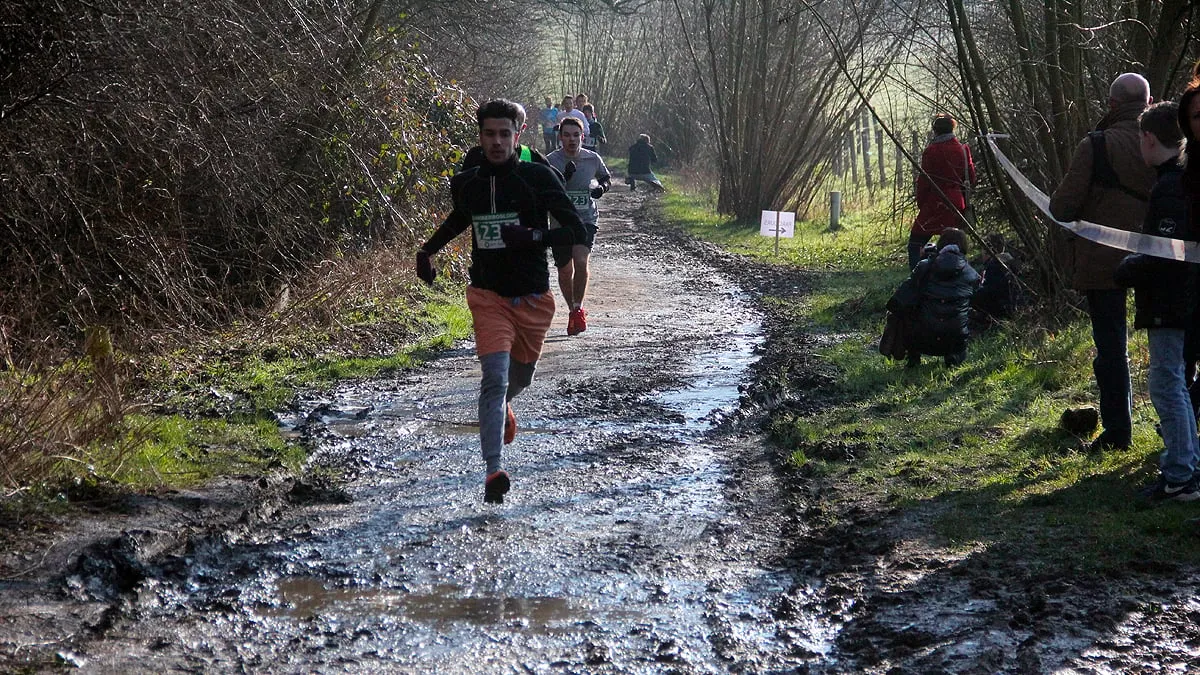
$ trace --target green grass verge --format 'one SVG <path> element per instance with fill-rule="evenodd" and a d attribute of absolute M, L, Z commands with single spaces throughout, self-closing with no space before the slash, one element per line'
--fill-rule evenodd
<path fill-rule="evenodd" d="M 375 376 L 413 367 L 435 352 L 470 334 L 472 327 L 470 315 L 462 300 L 444 297 L 405 309 L 404 344 L 395 345 L 393 353 L 357 355 L 352 344 L 333 345 L 330 333 L 320 329 L 297 331 L 277 336 L 272 341 L 245 345 L 208 358 L 196 359 L 191 368 L 173 370 L 166 377 L 165 388 L 175 393 L 168 401 L 168 406 L 200 413 L 211 406 L 219 410 L 223 407 L 221 400 L 232 398 L 238 402 L 236 409 L 255 417 L 286 405 L 298 390 L 317 387 L 340 380 Z M 376 315 L 355 318 L 354 327 L 364 333 L 381 320 Z M 366 351 L 379 351 L 377 345 Z M 396 317 L 389 314 L 389 320 L 394 322 Z"/>
<path fill-rule="evenodd" d="M 1131 338 L 1131 364 L 1135 395 L 1135 444 L 1130 451 L 1088 455 L 1082 441 L 1057 429 L 1062 410 L 1096 402 L 1092 376 L 1090 334 L 1085 315 L 1056 319 L 1054 327 L 1030 313 L 971 342 L 965 365 L 947 369 L 940 359 L 926 357 L 921 367 L 909 370 L 880 356 L 874 347 L 882 328 L 885 301 L 906 274 L 902 242 L 885 236 L 883 223 L 866 216 L 847 219 L 838 234 L 827 233 L 824 223 L 798 223 L 796 238 L 781 240 L 777 256 L 771 239 L 760 237 L 757 230 L 710 213 L 689 195 L 673 192 L 664 199 L 665 217 L 694 234 L 751 257 L 794 265 L 815 272 L 814 292 L 797 302 L 770 298 L 801 330 L 824 335 L 818 357 L 837 374 L 827 405 L 812 413 L 781 412 L 769 424 L 773 436 L 789 450 L 792 462 L 857 494 L 868 494 L 900 508 L 932 507 L 935 531 L 948 544 L 1026 560 L 1036 571 L 1118 572 L 1177 562 L 1200 563 L 1200 540 L 1193 520 L 1200 512 L 1195 506 L 1174 503 L 1146 509 L 1135 500 L 1136 487 L 1153 477 L 1161 444 L 1152 427 L 1157 417 L 1145 393 L 1146 348 L 1144 331 Z"/>
<path fill-rule="evenodd" d="M 471 333 L 471 319 L 460 292 L 447 294 L 448 284 L 438 291 L 418 291 L 424 302 L 401 298 L 378 300 L 372 308 L 357 307 L 340 313 L 330 326 L 293 326 L 265 337 L 255 334 L 240 336 L 237 327 L 195 348 L 143 365 L 141 388 L 156 402 L 152 407 L 123 418 L 112 438 L 91 444 L 60 464 L 56 473 L 64 478 L 67 488 L 53 482 L 42 486 L 43 493 L 91 500 L 96 490 L 81 488 L 84 484 L 132 489 L 191 486 L 222 475 L 252 474 L 276 465 L 299 471 L 307 450 L 284 437 L 274 415 L 304 391 L 318 389 L 341 380 L 372 377 L 410 368 Z M 368 346 L 356 344 L 359 337 L 372 343 Z M 380 342 L 380 333 L 391 335 Z"/>

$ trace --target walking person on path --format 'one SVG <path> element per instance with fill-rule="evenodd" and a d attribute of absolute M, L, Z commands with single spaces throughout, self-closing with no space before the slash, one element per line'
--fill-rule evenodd
<path fill-rule="evenodd" d="M 1155 180 L 1155 171 L 1142 160 L 1137 118 L 1151 102 L 1149 82 L 1137 73 L 1123 73 L 1110 84 L 1108 110 L 1092 132 L 1079 143 L 1065 175 L 1049 200 L 1049 211 L 1059 221 L 1083 220 L 1128 231 L 1138 231 L 1145 217 L 1150 190 Z M 1087 240 L 1055 227 L 1054 236 L 1067 238 L 1059 243 L 1072 288 L 1085 293 L 1096 353 L 1092 366 L 1099 391 L 1100 414 L 1103 431 L 1088 447 L 1092 451 L 1129 448 L 1132 440 L 1132 402 L 1127 350 L 1126 289 L 1117 287 L 1112 276 L 1126 252 Z"/>
<path fill-rule="evenodd" d="M 524 127 L 525 112 L 520 105 L 500 98 L 483 103 L 476 115 L 486 162 L 457 173 L 451 180 L 452 211 L 415 255 L 417 276 L 431 285 L 437 274 L 430 257 L 469 227 L 472 234 L 470 281 L 465 293 L 472 317 L 482 376 L 478 405 L 481 451 L 486 466 L 484 500 L 489 503 L 502 503 L 511 481 L 501 462 L 502 445 L 513 442 L 518 425 L 510 402 L 530 384 L 555 310 L 553 294 L 549 292 L 549 273 L 545 249 L 551 245 L 571 246 L 586 239 L 586 232 L 557 173 L 547 165 L 517 159 L 518 138 Z M 552 214 L 561 226 L 550 231 L 546 215 Z"/>
<path fill-rule="evenodd" d="M 573 336 L 587 330 L 587 313 L 583 303 L 589 280 L 589 259 L 597 231 L 598 210 L 595 200 L 603 196 L 610 187 L 610 174 L 599 154 L 581 147 L 584 136 L 583 126 L 573 117 L 562 120 L 559 130 L 560 149 L 549 154 L 546 160 L 566 177 L 566 188 L 586 230 L 586 239 L 571 246 L 554 246 L 553 252 L 560 288 L 570 312 L 566 334 Z"/>
<path fill-rule="evenodd" d="M 1160 460 L 1160 476 L 1138 494 L 1149 501 L 1193 501 L 1200 498 L 1195 472 L 1200 455 L 1200 440 L 1185 378 L 1185 333 L 1192 321 L 1196 297 L 1197 267 L 1191 263 L 1133 253 L 1124 258 L 1115 270 L 1115 280 L 1123 288 L 1134 287 L 1135 311 L 1134 329 L 1147 329 L 1149 354 L 1148 379 L 1149 394 L 1160 421 L 1160 431 L 1164 447 Z M 1156 170 L 1158 178 L 1151 191 L 1147 213 L 1142 230 L 1144 234 L 1182 240 L 1195 240 L 1197 233 L 1190 228 L 1187 199 L 1184 193 L 1179 158 L 1183 137 L 1178 120 L 1178 104 L 1165 101 L 1149 107 L 1139 118 L 1140 150 L 1145 163 Z"/>
<path fill-rule="evenodd" d="M 916 197 L 919 213 L 911 229 L 907 247 L 909 269 L 913 270 L 922 258 L 925 244 L 948 227 L 960 227 L 962 214 L 966 209 L 966 192 L 976 181 L 975 167 L 969 146 L 960 142 L 954 134 L 958 122 L 949 114 L 938 114 L 932 124 L 933 135 L 922 154 L 920 171 L 916 181 Z"/>
<path fill-rule="evenodd" d="M 654 186 L 660 192 L 665 189 L 659 179 L 651 170 L 651 165 L 657 163 L 658 159 L 650 140 L 650 136 L 646 134 L 640 134 L 636 142 L 628 150 L 627 176 L 626 181 L 632 191 L 636 191 L 636 181 L 640 180 Z"/>

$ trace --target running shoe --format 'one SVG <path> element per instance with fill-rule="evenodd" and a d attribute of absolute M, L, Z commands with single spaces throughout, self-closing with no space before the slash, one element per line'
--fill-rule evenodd
<path fill-rule="evenodd" d="M 517 421 L 513 410 L 510 404 L 506 404 L 506 416 L 504 426 L 503 442 L 507 445 L 512 443 L 517 432 Z"/>
<path fill-rule="evenodd" d="M 1196 478 L 1180 483 L 1173 483 L 1160 476 L 1155 482 L 1146 486 L 1139 491 L 1139 496 L 1143 499 L 1151 502 L 1172 501 L 1192 502 L 1200 498 L 1200 486 L 1198 486 Z"/>
<path fill-rule="evenodd" d="M 567 333 L 572 336 L 583 332 L 587 330 L 587 313 L 584 308 L 580 307 L 570 312 L 568 323 Z"/>
<path fill-rule="evenodd" d="M 504 499 L 504 494 L 508 492 L 510 487 L 510 479 L 508 474 L 503 470 L 498 470 L 488 475 L 485 481 L 485 490 L 484 499 L 485 503 L 503 504 Z"/>

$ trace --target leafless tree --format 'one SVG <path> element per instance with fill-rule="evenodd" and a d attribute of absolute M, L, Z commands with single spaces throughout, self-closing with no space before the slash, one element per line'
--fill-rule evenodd
<path fill-rule="evenodd" d="M 342 0 L 314 4 L 287 0 L 167 0 L 149 5 L 128 0 L 16 0 L 0 7 L 5 58 L 0 63 L 0 150 L 6 160 L 0 171 L 5 188 L 0 194 L 0 318 L 14 351 L 54 335 L 70 344 L 88 325 L 112 325 L 119 338 L 128 327 L 216 321 L 270 301 L 281 283 L 323 257 L 364 239 L 390 236 L 404 220 L 396 214 L 422 206 L 420 186 L 445 169 L 459 93 L 444 90 L 406 44 L 383 31 L 377 0 Z M 421 120 L 448 118 L 443 136 L 417 138 Z M 416 144 L 435 152 L 413 156 Z"/>
<path fill-rule="evenodd" d="M 763 208 L 805 211 L 839 147 L 839 138 L 853 126 L 864 99 L 879 85 L 898 41 L 874 30 L 888 5 L 882 1 L 861 3 L 781 2 L 774 0 L 674 0 L 684 40 L 696 70 L 711 124 L 709 138 L 715 148 L 721 183 L 717 209 L 752 222 Z"/>

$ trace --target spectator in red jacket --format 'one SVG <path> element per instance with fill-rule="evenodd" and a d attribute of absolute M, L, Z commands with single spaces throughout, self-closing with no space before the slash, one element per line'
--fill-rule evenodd
<path fill-rule="evenodd" d="M 949 114 L 937 114 L 932 123 L 933 136 L 922 154 L 921 169 L 916 182 L 916 195 L 919 212 L 911 230 L 908 246 L 908 256 L 910 271 L 921 260 L 923 246 L 947 227 L 959 227 L 961 223 L 960 214 L 966 210 L 966 192 L 976 181 L 975 167 L 969 146 L 958 141 L 954 134 L 958 122 Z"/>

